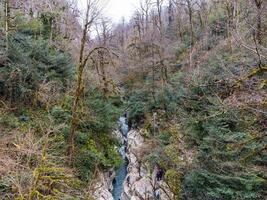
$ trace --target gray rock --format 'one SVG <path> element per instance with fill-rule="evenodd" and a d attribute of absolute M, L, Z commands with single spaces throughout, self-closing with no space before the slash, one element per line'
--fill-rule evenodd
<path fill-rule="evenodd" d="M 123 193 L 120 200 L 132 200 L 151 199 L 155 199 L 155 191 L 158 191 L 161 200 L 170 200 L 173 196 L 170 191 L 167 185 L 164 181 L 156 181 L 155 177 L 157 169 L 155 168 L 152 173 L 149 171 L 148 167 L 145 163 L 141 163 L 140 158 L 138 158 L 139 152 L 143 147 L 145 145 L 145 141 L 140 131 L 136 130 L 133 130 L 128 133 L 128 152 L 125 154 L 129 161 L 128 170 L 127 168 L 128 173 L 127 177 L 131 177 L 128 181 L 126 177 L 124 184 L 124 188 Z"/>

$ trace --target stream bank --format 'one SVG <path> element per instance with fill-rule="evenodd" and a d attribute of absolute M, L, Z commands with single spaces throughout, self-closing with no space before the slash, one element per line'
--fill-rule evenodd
<path fill-rule="evenodd" d="M 113 186 L 112 195 L 114 200 L 119 200 L 121 199 L 121 195 L 123 192 L 123 184 L 125 179 L 127 175 L 128 160 L 126 156 L 126 154 L 128 146 L 127 147 L 128 141 L 127 143 L 128 137 L 128 133 L 129 129 L 127 117 L 125 116 L 121 116 L 118 121 L 119 131 L 114 132 L 115 136 L 119 139 L 121 145 L 119 149 L 119 152 L 123 161 L 123 162 L 120 167 L 116 170 L 115 176 L 113 180 Z"/>
<path fill-rule="evenodd" d="M 169 188 L 162 178 L 158 179 L 157 175 L 159 170 L 156 166 L 153 170 L 149 170 L 149 166 L 142 162 L 142 151 L 146 146 L 146 141 L 142 135 L 142 131 L 138 130 L 131 130 L 128 134 L 128 145 L 127 149 L 126 156 L 129 162 L 127 170 L 127 176 L 124 182 L 123 187 L 123 192 L 120 200 L 142 200 L 144 199 L 149 200 L 158 199 L 165 200 L 169 200 L 173 199 L 173 195 L 169 189 Z"/>
<path fill-rule="evenodd" d="M 146 142 L 144 138 L 141 130 L 132 130 L 128 131 L 127 119 L 125 117 L 121 117 L 119 121 L 119 130 L 114 132 L 113 133 L 118 140 L 120 141 L 121 147 L 118 149 L 121 155 L 124 162 L 122 164 L 116 172 L 114 170 L 108 174 L 104 174 L 98 184 L 100 187 L 95 193 L 94 198 L 97 200 L 144 200 L 142 199 L 151 200 L 158 199 L 165 200 L 169 200 L 173 199 L 173 195 L 170 190 L 168 186 L 163 179 L 163 173 L 160 178 L 158 176 L 160 169 L 155 167 L 152 171 L 147 164 L 142 162 L 142 152 L 146 147 Z"/>

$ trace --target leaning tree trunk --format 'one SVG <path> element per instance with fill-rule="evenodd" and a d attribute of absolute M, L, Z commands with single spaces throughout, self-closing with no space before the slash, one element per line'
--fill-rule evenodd
<path fill-rule="evenodd" d="M 70 131 L 68 139 L 68 144 L 67 153 L 69 157 L 69 163 L 72 164 L 73 162 L 73 157 L 75 145 L 75 132 L 77 127 L 78 121 L 78 114 L 77 112 L 80 100 L 81 94 L 83 90 L 82 84 L 83 80 L 83 71 L 87 61 L 84 57 L 85 46 L 87 38 L 87 32 L 89 27 L 91 23 L 89 21 L 89 13 L 90 7 L 88 3 L 87 7 L 85 25 L 84 23 L 83 34 L 81 40 L 81 44 L 79 56 L 79 62 L 77 72 L 77 84 L 75 92 L 74 100 L 72 108 L 72 114 L 70 127 Z"/>

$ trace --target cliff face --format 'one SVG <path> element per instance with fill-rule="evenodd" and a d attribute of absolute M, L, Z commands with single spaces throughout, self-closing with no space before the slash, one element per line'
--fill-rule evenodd
<path fill-rule="evenodd" d="M 115 172 L 112 168 L 110 171 L 105 173 L 101 173 L 98 177 L 98 178 L 93 185 L 93 195 L 92 195 L 95 200 L 113 200 L 112 193 L 111 195 L 112 187 L 112 180 L 113 180 L 115 176 Z"/>
<path fill-rule="evenodd" d="M 146 164 L 141 161 L 140 155 L 140 151 L 145 147 L 146 143 L 145 139 L 142 136 L 141 131 L 137 130 L 133 130 L 128 133 L 128 142 L 126 156 L 129 162 L 127 170 L 127 176 L 124 182 L 124 188 L 121 200 L 131 200 L 152 199 L 156 199 L 158 195 L 158 197 L 163 200 L 172 199 L 173 197 L 166 183 L 162 180 L 156 180 L 156 174 L 158 170 L 156 167 L 152 172 L 146 165 Z"/>

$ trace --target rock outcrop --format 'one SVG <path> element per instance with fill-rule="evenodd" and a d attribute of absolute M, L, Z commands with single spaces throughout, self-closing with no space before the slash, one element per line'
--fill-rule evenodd
<path fill-rule="evenodd" d="M 98 178 L 95 182 L 93 186 L 93 195 L 92 195 L 95 200 L 113 200 L 113 197 L 111 193 L 112 189 L 112 180 L 113 180 L 115 176 L 115 172 L 114 170 L 110 170 L 110 171 L 105 173 L 101 173 L 98 177 Z"/>
<path fill-rule="evenodd" d="M 159 195 L 161 200 L 170 200 L 174 198 L 166 183 L 162 180 L 156 180 L 156 175 L 158 171 L 156 167 L 152 171 L 142 160 L 142 151 L 147 145 L 141 131 L 137 130 L 132 130 L 128 133 L 127 140 L 127 149 L 126 156 L 129 163 L 127 169 L 127 175 L 124 181 L 123 186 L 123 192 L 120 199 L 123 200 L 144 200 L 142 199 L 150 200 L 157 199 L 156 195 Z M 111 193 L 112 189 L 112 181 L 115 177 L 115 173 L 113 170 L 111 176 L 110 172 L 101 175 L 96 185 L 95 183 L 95 188 L 93 196 L 95 200 L 114 200 Z M 123 145 L 125 139 L 119 131 L 113 133 L 120 141 Z"/>
<path fill-rule="evenodd" d="M 120 200 L 133 200 L 152 199 L 156 199 L 157 194 L 159 194 L 161 200 L 168 200 L 172 199 L 172 195 L 166 183 L 162 180 L 158 181 L 156 179 L 156 174 L 158 169 L 155 168 L 153 171 L 150 171 L 148 167 L 143 162 L 142 164 L 140 156 L 140 152 L 145 146 L 145 141 L 142 136 L 141 131 L 133 130 L 128 133 L 128 140 L 127 151 L 126 155 L 128 159 L 129 163 L 127 171 L 128 171 L 127 176 L 124 182 L 124 190 Z"/>

